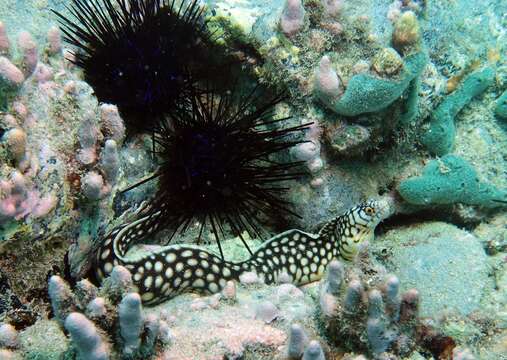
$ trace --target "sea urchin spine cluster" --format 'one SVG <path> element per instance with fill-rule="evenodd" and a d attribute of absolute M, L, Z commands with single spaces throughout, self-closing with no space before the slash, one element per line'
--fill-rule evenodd
<path fill-rule="evenodd" d="M 225 223 L 234 234 L 240 234 L 245 230 L 251 235 L 258 235 L 262 214 L 276 217 L 291 213 L 288 202 L 280 196 L 286 189 L 280 182 L 297 178 L 302 173 L 294 170 L 301 163 L 281 161 L 278 153 L 302 142 L 295 139 L 294 132 L 305 129 L 306 124 L 283 128 L 279 125 L 289 118 L 273 119 L 274 107 L 283 100 L 283 96 L 276 96 L 266 100 L 259 96 L 259 87 L 244 96 L 235 81 L 230 81 L 232 71 L 228 66 L 231 60 L 226 50 L 216 45 L 209 31 L 201 8 L 196 0 L 175 4 L 175 0 L 98 0 L 94 1 L 74 0 L 68 8 L 75 20 L 56 12 L 62 25 L 66 40 L 77 48 L 73 62 L 83 69 L 85 80 L 92 86 L 99 101 L 116 104 L 130 132 L 137 130 L 153 132 L 154 150 L 160 162 L 159 170 L 150 178 L 159 178 L 159 189 L 149 207 L 151 214 L 158 214 L 159 223 L 157 227 L 185 230 L 193 218 L 201 224 L 201 234 L 205 226 L 210 225 L 215 238 L 224 233 Z M 224 68 L 223 78 L 218 84 L 215 78 L 218 68 Z"/>
<path fill-rule="evenodd" d="M 204 64 L 201 59 L 210 60 L 211 38 L 202 15 L 203 10 L 195 0 L 189 2 L 183 1 L 178 7 L 173 0 L 97 0 L 91 1 L 73 0 L 67 8 L 74 18 L 55 12 L 62 26 L 66 41 L 76 47 L 73 63 L 83 69 L 85 81 L 92 86 L 99 101 L 117 105 L 121 113 L 130 129 L 151 130 L 159 116 L 163 115 L 166 111 L 185 104 L 190 91 L 196 87 L 196 81 L 201 81 L 211 64 Z"/>

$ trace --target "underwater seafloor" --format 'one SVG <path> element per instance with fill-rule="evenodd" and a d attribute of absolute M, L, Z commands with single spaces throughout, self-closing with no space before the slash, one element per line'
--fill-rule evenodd
<path fill-rule="evenodd" d="M 303 142 L 284 155 L 305 163 L 305 174 L 290 183 L 288 196 L 301 218 L 289 218 L 285 227 L 269 224 L 264 239 L 245 237 L 253 249 L 271 236 L 293 227 L 315 234 L 322 224 L 364 200 L 381 195 L 390 197 L 394 213 L 375 228 L 375 237 L 355 260 L 333 267 L 323 279 L 298 288 L 290 283 L 265 285 L 253 276 L 228 284 L 222 292 L 208 297 L 188 292 L 150 308 L 119 300 L 128 292 L 129 277 L 119 271 L 99 291 L 89 282 L 74 283 L 88 272 L 98 236 L 126 220 L 140 203 L 156 191 L 155 181 L 123 194 L 119 191 L 151 174 L 156 168 L 150 134 L 125 135 L 125 126 L 115 104 L 100 104 L 78 68 L 65 59 L 70 54 L 49 8 L 64 11 L 65 0 L 0 0 L 0 130 L 3 134 L 0 148 L 0 359 L 210 359 L 472 359 L 507 360 L 507 0 L 334 0 L 208 0 L 207 17 L 223 42 L 235 44 L 260 83 L 288 88 L 289 98 L 275 109 L 282 116 L 291 115 L 292 125 L 313 122 Z M 249 257 L 240 240 L 229 234 L 222 244 L 227 260 Z M 186 233 L 172 242 L 193 243 L 200 226 L 193 224 Z M 218 251 L 212 233 L 204 232 L 204 247 Z M 74 328 L 64 317 L 74 311 Z M 129 324 L 138 330 L 126 331 Z"/>

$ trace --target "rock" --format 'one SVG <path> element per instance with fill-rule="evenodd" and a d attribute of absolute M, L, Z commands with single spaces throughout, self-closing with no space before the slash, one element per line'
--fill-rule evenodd
<path fill-rule="evenodd" d="M 267 324 L 270 323 L 276 319 L 280 314 L 280 312 L 276 306 L 272 303 L 268 301 L 264 301 L 257 306 L 255 312 L 255 318 L 263 321 Z"/>
<path fill-rule="evenodd" d="M 313 188 L 306 186 L 295 186 L 290 189 L 289 197 L 294 205 L 294 211 L 302 217 L 300 218 L 294 218 L 294 227 L 308 232 L 317 231 L 324 222 L 328 221 L 337 216 L 342 214 L 348 209 L 361 200 L 361 195 L 358 189 L 351 180 L 346 177 L 338 170 L 326 170 L 321 175 L 322 183 L 318 188 Z"/>
<path fill-rule="evenodd" d="M 374 255 L 383 262 L 389 271 L 397 275 L 403 285 L 404 290 L 415 287 L 419 290 L 421 297 L 421 315 L 432 317 L 444 311 L 456 312 L 463 315 L 468 315 L 479 307 L 481 298 L 486 291 L 494 286 L 488 272 L 487 257 L 479 239 L 471 234 L 452 225 L 440 222 L 430 222 L 393 230 L 377 238 L 370 248 Z"/>

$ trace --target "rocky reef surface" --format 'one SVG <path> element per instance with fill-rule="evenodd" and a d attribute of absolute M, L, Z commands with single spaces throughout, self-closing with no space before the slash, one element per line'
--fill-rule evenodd
<path fill-rule="evenodd" d="M 323 280 L 298 288 L 290 284 L 264 285 L 256 279 L 228 283 L 221 293 L 206 297 L 187 293 L 151 309 L 143 306 L 131 287 L 130 272 L 119 266 L 101 288 L 86 281 L 101 235 L 130 218 L 155 191 L 157 183 L 149 183 L 126 193 L 120 191 L 153 173 L 158 165 L 151 155 L 151 134 L 126 135 L 125 125 L 115 104 L 100 104 L 72 61 L 72 56 L 49 9 L 63 10 L 63 1 L 0 1 L 0 16 L 0 332 L 0 359 L 99 359 L 114 358 L 165 359 L 507 359 L 507 99 L 507 4 L 495 1 L 288 0 L 209 0 L 207 12 L 209 27 L 250 66 L 259 83 L 288 90 L 291 96 L 276 108 L 278 115 L 291 115 L 294 125 L 314 122 L 304 136 L 307 141 L 291 149 L 286 156 L 303 162 L 306 175 L 291 184 L 288 196 L 301 218 L 288 219 L 285 226 L 315 233 L 322 223 L 367 198 L 390 192 L 396 200 L 396 212 L 377 228 L 375 238 L 353 263 L 331 263 Z M 248 256 L 241 243 L 230 233 L 223 246 L 227 258 L 239 260 Z M 285 228 L 271 227 L 263 239 L 244 237 L 252 249 Z M 200 226 L 195 223 L 176 242 L 193 243 Z M 203 234 L 208 248 L 216 250 L 211 233 Z"/>

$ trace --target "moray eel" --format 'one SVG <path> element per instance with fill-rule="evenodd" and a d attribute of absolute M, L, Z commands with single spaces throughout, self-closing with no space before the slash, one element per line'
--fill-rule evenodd
<path fill-rule="evenodd" d="M 239 281 L 241 275 L 252 271 L 267 284 L 289 281 L 296 285 L 301 285 L 318 280 L 323 276 L 327 263 L 336 258 L 352 261 L 363 242 L 372 240 L 375 228 L 378 223 L 390 215 L 392 207 L 389 197 L 361 203 L 325 224 L 318 234 L 311 234 L 295 229 L 286 231 L 273 237 L 262 244 L 248 260 L 241 262 L 224 261 L 218 256 L 204 249 L 187 245 L 169 245 L 135 259 L 125 256 L 130 245 L 154 233 L 157 229 L 158 219 L 166 209 L 115 228 L 105 238 L 97 255 L 96 272 L 100 281 L 108 276 L 115 265 L 122 265 L 131 272 L 135 291 L 139 293 L 145 305 L 155 305 L 188 290 L 212 293 L 219 292 L 229 280 Z"/>

